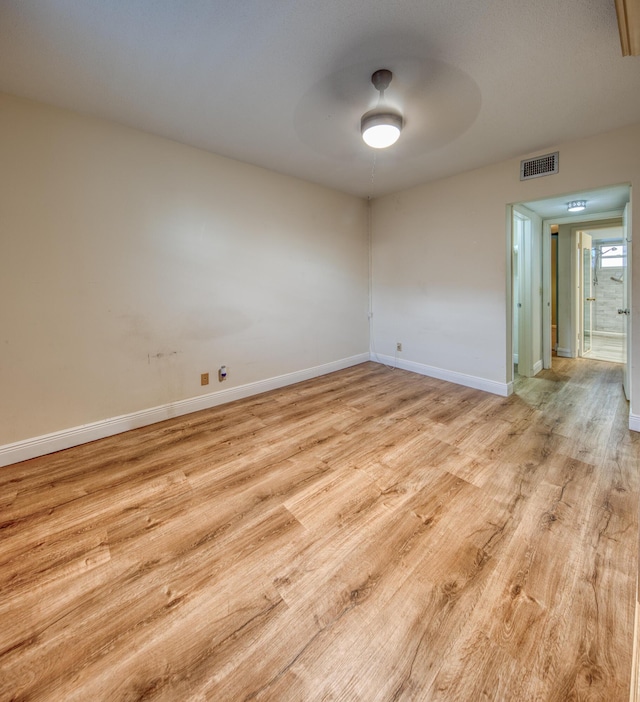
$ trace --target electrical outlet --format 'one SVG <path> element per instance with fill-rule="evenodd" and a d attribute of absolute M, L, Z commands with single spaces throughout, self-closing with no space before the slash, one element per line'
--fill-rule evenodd
<path fill-rule="evenodd" d="M 402 352 L 402 344 L 401 342 L 397 342 L 396 347 L 396 351 L 398 352 Z"/>
<path fill-rule="evenodd" d="M 204 386 L 209 384 L 209 373 L 202 373 L 201 376 L 201 386 Z"/>

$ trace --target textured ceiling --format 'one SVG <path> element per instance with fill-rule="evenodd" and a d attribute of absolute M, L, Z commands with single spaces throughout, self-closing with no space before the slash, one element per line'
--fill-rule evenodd
<path fill-rule="evenodd" d="M 0 5 L 0 90 L 116 121 L 210 151 L 363 196 L 373 196 L 545 148 L 564 140 L 582 137 L 640 121 L 640 58 L 622 58 L 613 0 L 358 0 L 1 0 Z M 360 141 L 359 117 L 376 102 L 377 94 L 369 82 L 372 71 L 384 67 L 395 72 L 387 96 L 405 115 L 406 126 L 399 142 L 386 152 L 374 152 Z"/>

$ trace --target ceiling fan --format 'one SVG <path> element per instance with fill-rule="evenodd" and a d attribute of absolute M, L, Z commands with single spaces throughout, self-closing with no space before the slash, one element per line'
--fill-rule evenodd
<path fill-rule="evenodd" d="M 616 10 L 623 56 L 636 56 L 640 55 L 640 0 L 615 0 Z"/>

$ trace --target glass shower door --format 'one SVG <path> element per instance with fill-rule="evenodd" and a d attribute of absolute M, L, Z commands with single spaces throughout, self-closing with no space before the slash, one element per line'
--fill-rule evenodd
<path fill-rule="evenodd" d="M 580 232 L 580 238 L 581 258 L 582 308 L 581 321 L 582 323 L 581 356 L 588 356 L 592 350 L 593 320 L 593 304 L 595 300 L 593 290 L 594 258 L 592 254 L 592 239 L 590 235 L 585 232 Z"/>

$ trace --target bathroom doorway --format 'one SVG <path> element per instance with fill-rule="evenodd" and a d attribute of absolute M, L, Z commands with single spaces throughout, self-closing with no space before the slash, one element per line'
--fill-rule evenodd
<path fill-rule="evenodd" d="M 591 228 L 579 231 L 580 249 L 580 266 L 581 272 L 578 280 L 581 287 L 580 333 L 581 339 L 580 356 L 601 360 L 620 363 L 627 363 L 626 320 L 620 310 L 624 308 L 624 295 L 627 266 L 627 249 L 623 234 L 622 224 L 618 226 L 595 229 Z"/>

